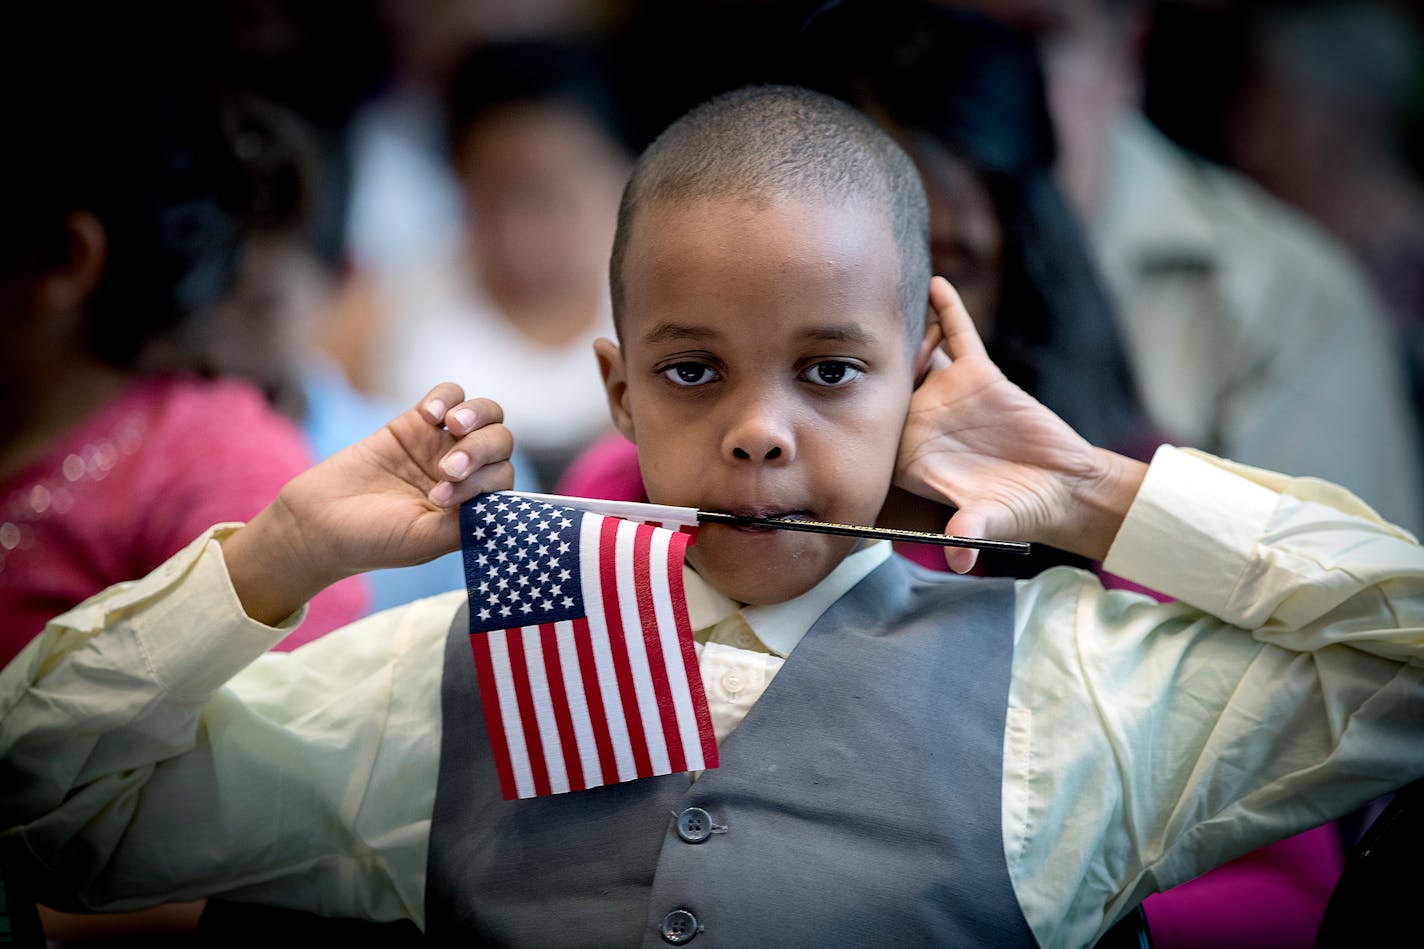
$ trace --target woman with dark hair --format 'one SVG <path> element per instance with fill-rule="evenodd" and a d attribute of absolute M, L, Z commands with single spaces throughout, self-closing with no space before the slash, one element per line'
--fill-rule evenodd
<path fill-rule="evenodd" d="M 112 4 L 61 2 L 14 10 L 0 46 L 0 97 L 10 136 L 0 158 L 6 212 L 0 220 L 0 399 L 5 409 L 0 435 L 0 661 L 8 661 L 54 616 L 112 583 L 146 574 L 215 522 L 250 518 L 278 486 L 311 464 L 303 435 L 248 383 L 199 378 L 191 340 L 205 330 L 201 318 L 231 287 L 252 197 L 221 120 L 222 92 L 205 59 L 216 46 L 204 42 L 205 23 L 184 4 L 150 5 L 141 12 Z M 365 599 L 363 582 L 320 597 L 290 646 L 355 619 Z"/>
<path fill-rule="evenodd" d="M 837 2 L 825 6 L 808 20 L 795 43 L 795 81 L 848 100 L 889 128 L 916 161 L 931 201 L 931 239 L 935 271 L 948 277 L 964 298 L 997 363 L 1014 379 L 1074 426 L 1118 450 L 1140 455 L 1157 442 L 1140 404 L 1110 303 L 1093 269 L 1080 228 L 1054 181 L 1055 143 L 1036 51 L 1029 39 L 973 13 L 933 5 L 893 2 Z"/>

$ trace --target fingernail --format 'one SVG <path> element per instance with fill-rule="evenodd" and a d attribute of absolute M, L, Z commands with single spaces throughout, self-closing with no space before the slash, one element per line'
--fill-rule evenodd
<path fill-rule="evenodd" d="M 444 402 L 438 399 L 431 399 L 425 405 L 425 409 L 434 419 L 438 421 L 443 419 L 447 408 Z"/>
<path fill-rule="evenodd" d="M 464 429 L 470 429 L 475 423 L 477 418 L 476 414 L 472 409 L 466 408 L 462 408 L 456 410 L 453 414 L 455 418 Z"/>
<path fill-rule="evenodd" d="M 448 455 L 441 463 L 442 470 L 448 475 L 455 478 L 463 477 L 469 470 L 471 461 L 468 455 L 460 451 L 455 451 Z"/>
<path fill-rule="evenodd" d="M 435 486 L 429 493 L 429 497 L 432 502 L 440 506 L 446 506 L 453 499 L 454 493 L 454 487 L 450 482 L 442 481 Z"/>

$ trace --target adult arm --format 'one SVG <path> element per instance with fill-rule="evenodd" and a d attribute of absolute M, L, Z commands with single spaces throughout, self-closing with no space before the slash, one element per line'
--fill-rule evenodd
<path fill-rule="evenodd" d="M 1330 820 L 1424 773 L 1424 750 L 1417 738 L 1424 721 L 1424 552 L 1408 534 L 1385 523 L 1344 490 L 1311 479 L 1292 479 L 1166 447 L 1159 451 L 1106 559 L 1106 569 L 1177 598 L 1171 605 L 1102 587 L 1081 572 L 1059 569 L 1020 585 L 1016 656 L 1005 748 L 1005 844 L 1024 911 L 1045 945 L 1084 945 L 1147 894 L 1180 883 L 1252 849 Z"/>

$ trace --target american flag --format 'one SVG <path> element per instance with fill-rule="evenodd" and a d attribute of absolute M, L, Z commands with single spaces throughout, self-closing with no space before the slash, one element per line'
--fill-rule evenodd
<path fill-rule="evenodd" d="M 521 497 L 489 493 L 467 501 L 461 508 L 462 545 L 470 613 L 470 638 L 486 724 L 505 800 L 568 792 L 642 777 L 716 767 L 717 750 L 693 645 L 682 583 L 682 562 L 689 534 Z"/>

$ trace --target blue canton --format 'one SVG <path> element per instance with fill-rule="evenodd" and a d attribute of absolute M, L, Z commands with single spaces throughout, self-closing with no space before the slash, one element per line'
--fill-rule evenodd
<path fill-rule="evenodd" d="M 472 633 L 571 620 L 584 616 L 584 606 L 579 577 L 579 535 L 581 514 L 568 508 L 530 500 L 489 494 L 476 497 L 462 505 L 460 513 L 463 557 Z"/>

